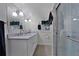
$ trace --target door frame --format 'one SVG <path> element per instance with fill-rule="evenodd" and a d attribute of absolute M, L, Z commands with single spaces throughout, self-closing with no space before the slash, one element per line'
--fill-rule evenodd
<path fill-rule="evenodd" d="M 59 26 L 58 28 L 59 25 L 57 12 L 58 9 L 61 4 L 60 2 L 56 8 L 56 18 L 57 16 L 56 23 L 56 56 L 58 56 L 58 43 L 59 33 L 58 35 L 59 31 Z"/>
<path fill-rule="evenodd" d="M 61 4 L 62 3 L 56 3 L 54 6 L 54 14 L 53 27 L 53 55 L 56 56 L 57 56 L 57 54 L 58 50 L 57 52 L 58 46 L 57 47 L 58 39 L 58 21 L 57 10 Z"/>

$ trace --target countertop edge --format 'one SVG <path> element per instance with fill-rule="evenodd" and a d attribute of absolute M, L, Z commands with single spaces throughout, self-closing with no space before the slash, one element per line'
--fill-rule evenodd
<path fill-rule="evenodd" d="M 21 38 L 17 37 L 19 38 L 15 37 L 8 37 L 8 40 L 28 40 L 34 36 L 38 34 L 35 34 L 33 35 L 28 38 Z"/>

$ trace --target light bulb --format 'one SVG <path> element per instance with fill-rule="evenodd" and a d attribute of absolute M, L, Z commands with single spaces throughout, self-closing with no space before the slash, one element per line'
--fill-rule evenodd
<path fill-rule="evenodd" d="M 15 12 L 13 12 L 12 15 L 16 17 L 17 17 L 17 13 Z"/>
<path fill-rule="evenodd" d="M 76 21 L 78 19 L 74 18 L 73 21 Z"/>
<path fill-rule="evenodd" d="M 23 16 L 23 12 L 20 11 L 19 14 L 21 16 Z"/>
<path fill-rule="evenodd" d="M 31 22 L 31 20 L 28 21 Z"/>
<path fill-rule="evenodd" d="M 24 21 L 27 22 L 27 20 Z"/>

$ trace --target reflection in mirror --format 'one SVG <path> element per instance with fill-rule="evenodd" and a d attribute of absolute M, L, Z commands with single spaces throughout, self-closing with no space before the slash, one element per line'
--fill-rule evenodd
<path fill-rule="evenodd" d="M 35 20 L 34 16 L 33 18 L 32 15 L 31 11 L 25 11 L 28 9 L 23 9 L 19 7 L 13 3 L 9 4 L 8 3 L 7 12 L 8 15 L 7 15 L 8 29 L 8 33 L 10 34 L 14 34 L 14 35 L 16 34 L 20 34 L 21 30 L 20 31 L 20 26 L 21 24 L 23 28 L 22 32 L 23 30 L 23 33 L 27 33 L 32 30 L 34 31 L 36 31 L 30 28 L 35 27 L 32 25 L 35 25 L 35 21 L 32 20 L 32 18 Z M 21 9 L 22 9 L 22 10 L 21 11 Z"/>
<path fill-rule="evenodd" d="M 8 21 L 7 19 L 8 25 L 8 33 L 11 34 L 16 34 L 20 33 L 20 25 L 24 25 L 22 24 L 23 20 L 22 22 L 23 18 L 24 17 L 19 17 L 22 16 L 24 15 L 22 14 L 24 13 L 20 12 L 18 17 L 18 14 L 16 12 L 16 11 L 18 8 L 13 4 L 9 4 L 7 8 L 7 12 L 8 16 L 7 15 Z"/>

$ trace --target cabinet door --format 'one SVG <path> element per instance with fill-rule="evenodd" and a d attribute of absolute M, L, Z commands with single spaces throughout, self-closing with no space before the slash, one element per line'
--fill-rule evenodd
<path fill-rule="evenodd" d="M 8 41 L 9 43 L 9 56 L 27 56 L 27 40 L 10 40 Z"/>
<path fill-rule="evenodd" d="M 28 56 L 32 56 L 34 53 L 35 49 L 37 45 L 37 35 L 36 35 L 32 37 L 28 40 Z"/>

